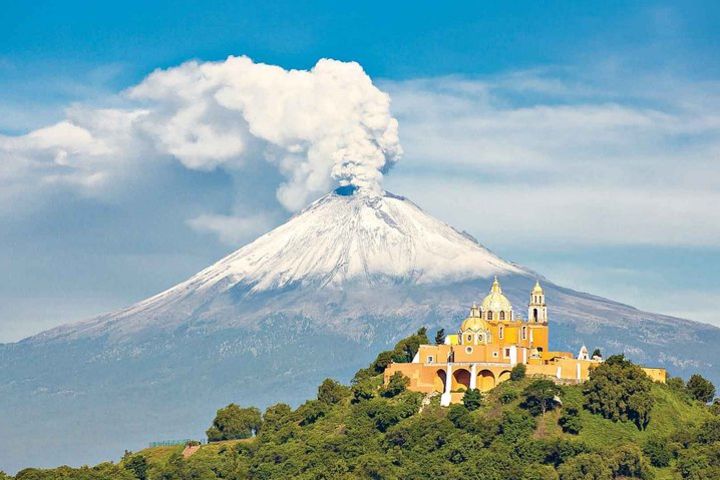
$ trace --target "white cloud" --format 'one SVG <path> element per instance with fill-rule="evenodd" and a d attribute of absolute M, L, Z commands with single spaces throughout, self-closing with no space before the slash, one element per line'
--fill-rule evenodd
<path fill-rule="evenodd" d="M 379 191 L 383 174 L 401 155 L 396 120 L 390 115 L 388 95 L 380 91 L 357 63 L 322 59 L 310 70 L 285 70 L 280 67 L 254 63 L 248 57 L 231 57 L 221 62 L 189 62 L 174 68 L 155 71 L 139 84 L 126 90 L 126 109 L 71 108 L 62 122 L 18 136 L 0 136 L 0 195 L 7 198 L 46 186 L 75 189 L 85 195 L 105 196 L 131 177 L 147 175 L 153 164 L 161 164 L 169 158 L 176 158 L 187 168 L 195 170 L 224 169 L 237 175 L 254 162 L 270 162 L 286 180 L 277 187 L 277 199 L 288 210 L 303 208 L 311 198 L 326 192 L 335 184 L 350 184 Z"/>
<path fill-rule="evenodd" d="M 388 188 L 409 196 L 441 218 L 469 231 L 490 244 L 613 244 L 720 245 L 720 215 L 716 207 L 720 202 L 720 167 L 720 115 L 714 107 L 720 98 L 715 85 L 676 85 L 673 95 L 657 96 L 657 92 L 634 92 L 623 97 L 611 90 L 599 95 L 596 85 L 584 86 L 568 81 L 537 79 L 529 73 L 485 79 L 439 78 L 382 84 L 392 94 L 394 111 L 401 123 L 408 160 L 387 182 Z M 706 91 L 705 106 L 696 101 L 699 90 Z"/>

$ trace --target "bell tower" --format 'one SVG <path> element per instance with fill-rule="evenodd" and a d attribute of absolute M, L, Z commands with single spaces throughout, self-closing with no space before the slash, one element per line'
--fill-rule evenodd
<path fill-rule="evenodd" d="M 537 280 L 535 285 L 531 292 L 529 305 L 528 308 L 528 321 L 531 323 L 547 323 L 548 319 L 547 314 L 547 307 L 545 302 L 544 291 Z"/>

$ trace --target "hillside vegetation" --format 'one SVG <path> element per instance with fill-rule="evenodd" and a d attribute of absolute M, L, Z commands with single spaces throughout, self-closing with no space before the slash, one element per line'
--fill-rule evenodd
<path fill-rule="evenodd" d="M 294 409 L 284 404 L 276 404 L 263 411 L 231 405 L 220 410 L 207 431 L 211 441 L 185 459 L 182 447 L 158 447 L 126 454 L 120 462 L 80 468 L 62 467 L 50 470 L 25 469 L 16 475 L 15 480 L 102 480 L 319 479 L 427 479 L 450 478 L 494 480 L 609 480 L 615 478 L 666 479 L 720 479 L 720 407 L 705 403 L 714 395 L 714 387 L 699 376 L 687 384 L 676 378 L 665 384 L 652 383 L 637 367 L 620 356 L 609 357 L 584 385 L 559 386 L 545 379 L 526 378 L 518 368 L 511 379 L 484 395 L 472 390 L 465 394 L 464 404 L 441 408 L 438 396 L 427 396 L 406 390 L 407 379 L 397 374 L 383 387 L 381 373 L 389 361 L 407 361 L 426 336 L 423 331 L 400 342 L 393 352 L 382 352 L 373 364 L 357 373 L 349 387 L 328 379 L 318 389 L 318 396 Z"/>

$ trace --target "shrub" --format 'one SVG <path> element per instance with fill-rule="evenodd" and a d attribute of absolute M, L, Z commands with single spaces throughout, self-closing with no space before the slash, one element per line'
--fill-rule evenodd
<path fill-rule="evenodd" d="M 279 403 L 268 407 L 263 415 L 263 432 L 270 431 L 276 431 L 278 430 L 291 421 L 292 415 L 292 410 L 290 406 L 284 403 Z"/>
<path fill-rule="evenodd" d="M 330 405 L 338 403 L 344 398 L 348 396 L 349 389 L 338 382 L 327 377 L 319 387 L 317 396 L 318 400 Z"/>
<path fill-rule="evenodd" d="M 695 399 L 704 403 L 708 403 L 712 401 L 715 394 L 715 386 L 708 380 L 698 374 L 693 374 L 687 382 L 686 388 L 689 394 Z"/>
<path fill-rule="evenodd" d="M 545 379 L 540 379 L 532 382 L 523 392 L 524 399 L 521 406 L 529 411 L 532 415 L 537 416 L 555 408 L 557 406 L 556 397 L 560 394 L 561 390 L 553 381 Z"/>
<path fill-rule="evenodd" d="M 466 430 L 471 426 L 472 420 L 470 416 L 467 408 L 463 405 L 457 404 L 453 404 L 448 408 L 447 417 L 453 424 L 457 428 Z"/>
<path fill-rule="evenodd" d="M 390 378 L 387 385 L 382 389 L 381 393 L 383 397 L 391 398 L 396 396 L 405 391 L 410 383 L 410 379 L 408 378 L 400 372 L 395 372 Z"/>
<path fill-rule="evenodd" d="M 473 411 L 478 409 L 482 404 L 483 400 L 483 396 L 481 392 L 476 388 L 467 390 L 464 395 L 462 400 L 463 404 L 468 411 Z"/>
<path fill-rule="evenodd" d="M 615 355 L 610 357 L 602 364 L 590 372 L 590 377 L 583 389 L 585 397 L 585 408 L 606 418 L 616 421 L 633 421 L 639 429 L 644 429 L 650 421 L 650 413 L 653 403 L 650 393 L 652 382 L 642 370 L 641 368 L 624 359 L 624 355 Z"/>
<path fill-rule="evenodd" d="M 526 375 L 526 366 L 523 364 L 517 364 L 511 371 L 510 379 L 514 381 L 518 381 L 524 379 Z"/>
<path fill-rule="evenodd" d="M 536 464 L 532 464 L 524 469 L 522 480 L 558 480 L 558 474 L 552 466 Z"/>
<path fill-rule="evenodd" d="M 582 427 L 580 419 L 579 410 L 574 407 L 568 407 L 563 409 L 563 413 L 559 419 L 558 422 L 564 432 L 577 435 L 581 431 Z"/>
<path fill-rule="evenodd" d="M 261 427 L 262 420 L 260 411 L 256 407 L 242 408 L 232 402 L 226 407 L 218 410 L 212 425 L 206 432 L 209 442 L 225 440 L 248 438 L 258 433 Z"/>
<path fill-rule="evenodd" d="M 613 474 L 614 478 L 636 478 L 646 480 L 650 480 L 653 476 L 648 462 L 644 457 L 639 447 L 633 444 L 629 444 L 619 447 L 610 457 L 608 462 Z"/>
<path fill-rule="evenodd" d="M 559 474 L 560 480 L 612 480 L 613 476 L 611 468 L 607 465 L 602 457 L 595 453 L 585 453 L 569 459 L 557 469 Z"/>
<path fill-rule="evenodd" d="M 299 407 L 297 411 L 301 418 L 300 423 L 301 426 L 306 426 L 314 423 L 321 418 L 325 416 L 329 407 L 327 404 L 318 400 L 309 400 Z"/>
<path fill-rule="evenodd" d="M 700 427 L 697 437 L 697 442 L 708 444 L 716 442 L 720 442 L 720 418 L 711 418 L 703 423 Z"/>
<path fill-rule="evenodd" d="M 146 459 L 143 455 L 135 454 L 130 456 L 123 461 L 123 467 L 127 470 L 131 472 L 138 480 L 147 480 L 148 476 L 148 471 L 149 467 L 148 463 Z M 1 475 L 0 479 L 2 479 Z"/>
<path fill-rule="evenodd" d="M 651 437 L 645 443 L 643 447 L 643 451 L 650 461 L 653 466 L 660 468 L 669 466 L 673 456 L 672 449 L 671 449 L 667 440 L 663 438 Z"/>
<path fill-rule="evenodd" d="M 352 403 L 357 403 L 364 400 L 368 400 L 376 396 L 377 390 L 375 383 L 371 378 L 359 382 L 352 386 L 351 390 L 353 398 L 352 399 Z"/>
<path fill-rule="evenodd" d="M 500 393 L 499 399 L 502 404 L 508 404 L 515 400 L 519 397 L 519 393 L 517 390 L 513 389 L 508 389 Z"/>
<path fill-rule="evenodd" d="M 436 345 L 440 345 L 444 344 L 446 337 L 445 330 L 441 328 L 436 332 L 435 339 L 435 343 Z"/>
<path fill-rule="evenodd" d="M 536 423 L 533 417 L 522 411 L 511 411 L 504 413 L 500 426 L 500 432 L 504 440 L 508 443 L 516 443 L 531 436 L 535 429 Z"/>

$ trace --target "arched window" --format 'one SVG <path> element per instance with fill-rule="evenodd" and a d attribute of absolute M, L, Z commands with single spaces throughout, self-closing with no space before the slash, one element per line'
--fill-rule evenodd
<path fill-rule="evenodd" d="M 471 342 L 472 340 L 472 336 L 473 335 L 469 334 L 467 336 L 467 342 Z"/>
<path fill-rule="evenodd" d="M 500 326 L 499 331 L 499 338 L 502 339 L 504 338 L 504 327 L 502 326 Z"/>
<path fill-rule="evenodd" d="M 533 318 L 536 323 L 538 320 L 538 309 L 536 308 L 534 309 L 533 310 Z"/>
<path fill-rule="evenodd" d="M 499 317 L 500 321 L 504 321 L 505 319 L 505 313 L 506 312 L 502 311 L 499 313 Z"/>
<path fill-rule="evenodd" d="M 488 311 L 488 320 L 493 320 L 493 313 L 492 311 Z"/>
<path fill-rule="evenodd" d="M 527 327 L 523 326 L 522 329 L 522 338 L 524 341 L 527 337 Z"/>

